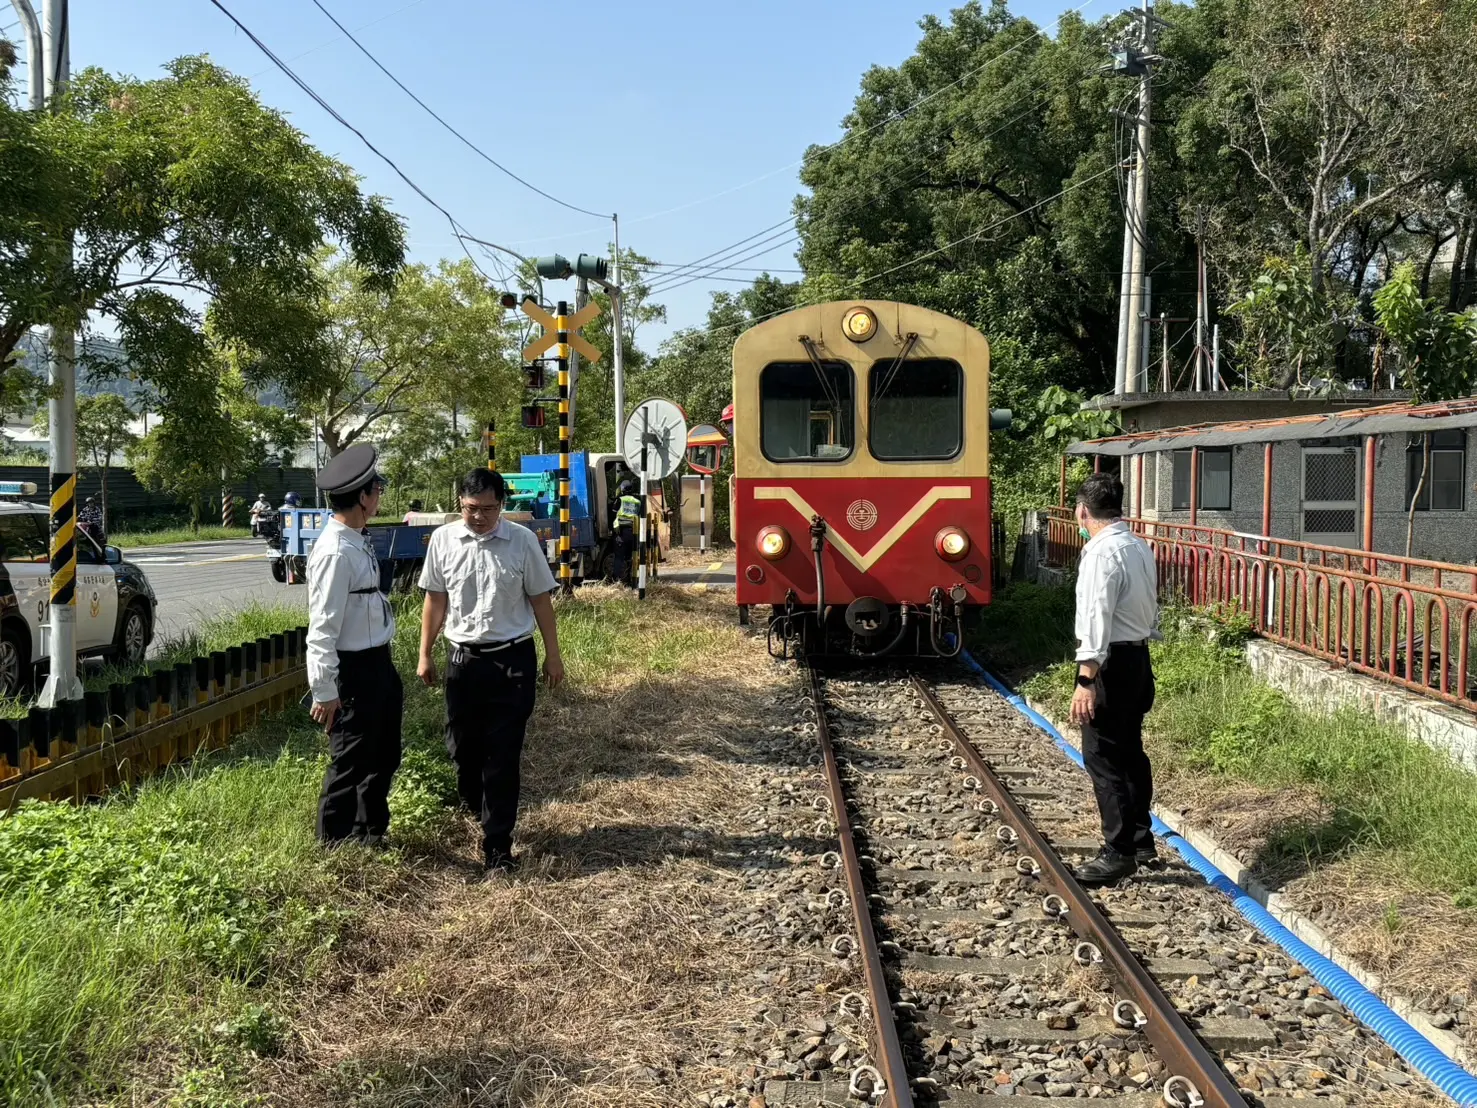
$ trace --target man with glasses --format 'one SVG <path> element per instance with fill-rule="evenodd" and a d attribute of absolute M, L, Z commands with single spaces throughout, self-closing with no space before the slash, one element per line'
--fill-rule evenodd
<path fill-rule="evenodd" d="M 382 847 L 390 818 L 388 799 L 393 774 L 400 764 L 403 687 L 392 660 L 390 646 L 396 628 L 389 603 L 380 590 L 380 566 L 364 527 L 376 515 L 385 483 L 376 470 L 377 454 L 373 446 L 361 443 L 340 453 L 319 472 L 316 483 L 327 495 L 332 512 L 306 559 L 310 613 L 306 658 L 313 717 L 328 732 L 331 759 L 320 796 L 317 835 L 327 845 L 353 839 L 371 847 Z"/>
<path fill-rule="evenodd" d="M 432 652 L 437 636 L 444 629 L 448 644 L 446 743 L 457 769 L 459 796 L 482 821 L 484 860 L 490 876 L 513 870 L 512 842 L 520 791 L 520 760 L 527 722 L 534 707 L 538 670 L 533 634 L 536 625 L 545 647 L 544 678 L 551 688 L 564 678 L 551 595 L 556 586 L 538 539 L 530 529 L 501 518 L 507 489 L 501 473 L 477 468 L 466 474 L 460 486 L 461 520 L 443 525 L 431 535 L 419 584 L 425 591 L 418 672 L 425 685 L 434 686 L 439 679 Z"/>

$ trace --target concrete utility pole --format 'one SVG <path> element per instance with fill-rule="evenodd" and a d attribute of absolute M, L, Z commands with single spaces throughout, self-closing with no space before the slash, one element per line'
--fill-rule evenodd
<path fill-rule="evenodd" d="M 1137 374 L 1128 372 L 1127 352 L 1130 317 L 1129 312 L 1129 289 L 1133 271 L 1134 245 L 1135 239 L 1132 216 L 1132 199 L 1135 193 L 1136 170 L 1130 168 L 1125 196 L 1128 202 L 1126 206 L 1120 292 L 1120 307 L 1115 368 L 1115 395 L 1122 395 L 1133 390 Z"/>
<path fill-rule="evenodd" d="M 43 708 L 83 697 L 83 687 L 77 675 L 76 645 L 75 376 L 75 334 L 70 322 L 52 327 L 48 376 L 51 393 L 49 404 L 50 440 L 50 502 L 51 516 L 50 569 L 51 573 L 47 644 L 50 674 L 38 702 Z M 44 0 L 42 26 L 45 105 L 53 109 L 69 80 L 68 0 Z M 68 232 L 58 246 L 60 266 L 65 270 L 72 268 L 72 236 Z"/>
<path fill-rule="evenodd" d="M 1126 216 L 1126 226 L 1132 237 L 1132 255 L 1130 267 L 1127 312 L 1129 327 L 1121 378 L 1126 392 L 1132 385 L 1130 368 L 1144 364 L 1146 350 L 1139 322 L 1148 318 L 1149 307 L 1146 285 L 1148 240 L 1147 231 L 1152 80 L 1151 64 L 1158 60 L 1153 53 L 1156 24 L 1161 23 L 1152 13 L 1152 0 L 1143 0 L 1142 10 L 1139 14 L 1140 48 L 1128 48 L 1120 52 L 1113 65 L 1116 71 L 1139 77 L 1140 82 L 1136 132 L 1136 156 L 1130 209 Z"/>

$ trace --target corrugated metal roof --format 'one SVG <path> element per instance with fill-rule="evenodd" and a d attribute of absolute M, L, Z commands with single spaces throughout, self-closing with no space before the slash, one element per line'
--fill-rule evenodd
<path fill-rule="evenodd" d="M 1282 441 L 1444 430 L 1477 426 L 1477 397 L 1422 405 L 1392 404 L 1367 408 L 1270 419 L 1220 422 L 1159 429 L 1080 442 L 1067 449 L 1069 454 L 1082 455 L 1128 456 L 1171 450 Z"/>

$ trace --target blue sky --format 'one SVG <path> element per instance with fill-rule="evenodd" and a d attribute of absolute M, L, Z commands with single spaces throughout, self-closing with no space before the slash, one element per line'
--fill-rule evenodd
<path fill-rule="evenodd" d="M 834 142 L 868 65 L 895 65 L 914 51 L 920 18 L 931 12 L 946 18 L 952 4 L 918 0 L 688 0 L 566 1 L 557 5 L 476 0 L 323 0 L 324 5 L 423 100 L 495 158 L 537 186 L 580 207 L 621 216 L 622 243 L 662 262 L 689 262 L 786 218 L 798 187 L 795 164 L 808 144 Z M 309 0 L 222 0 L 243 22 L 473 234 L 529 254 L 605 252 L 610 223 L 559 207 L 507 178 L 444 131 L 370 63 Z M 284 76 L 207 0 L 71 0 L 72 62 L 149 77 L 180 53 L 203 53 L 250 80 L 264 101 L 282 111 L 320 147 L 353 166 L 408 219 L 412 258 L 427 261 L 460 254 L 447 221 Z M 739 285 L 700 281 L 665 295 L 669 319 L 637 336 L 649 350 L 675 328 L 703 322 L 711 290 Z M 1047 26 L 1082 0 L 1016 0 L 1011 9 Z M 794 268 L 792 245 L 744 264 Z M 1083 15 L 1095 19 L 1118 5 L 1091 0 Z"/>

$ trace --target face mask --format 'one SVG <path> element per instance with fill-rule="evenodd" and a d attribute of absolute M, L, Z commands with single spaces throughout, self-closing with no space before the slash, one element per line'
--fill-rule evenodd
<path fill-rule="evenodd" d="M 1085 527 L 1079 526 L 1079 534 L 1082 539 L 1087 541 L 1090 537 L 1090 533 Z"/>

